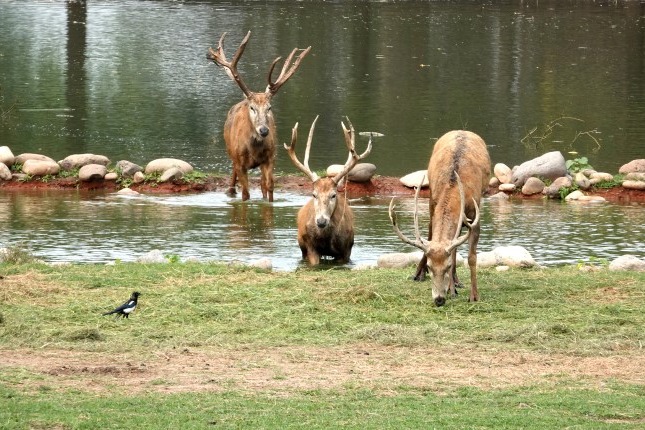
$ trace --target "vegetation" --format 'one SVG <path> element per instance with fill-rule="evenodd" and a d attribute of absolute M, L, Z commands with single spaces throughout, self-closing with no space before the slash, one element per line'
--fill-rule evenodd
<path fill-rule="evenodd" d="M 579 173 L 587 169 L 594 169 L 588 162 L 588 158 L 583 156 L 583 157 L 576 158 L 572 160 L 568 160 L 564 163 L 567 169 L 571 174 Z"/>
<path fill-rule="evenodd" d="M 428 283 L 409 282 L 410 270 L 350 271 L 332 268 L 291 272 L 264 272 L 243 267 L 194 263 L 49 266 L 35 263 L 5 263 L 0 263 L 0 363 L 0 422 L 3 428 L 339 428 L 640 428 L 645 420 L 645 389 L 641 386 L 645 314 L 645 273 L 600 271 L 582 272 L 574 266 L 544 270 L 479 271 L 482 302 L 467 303 L 467 290 L 441 308 L 433 306 Z M 139 308 L 129 319 L 116 321 L 100 314 L 123 302 L 133 290 L 142 291 Z M 459 270 L 460 277 L 467 280 L 467 270 Z"/>

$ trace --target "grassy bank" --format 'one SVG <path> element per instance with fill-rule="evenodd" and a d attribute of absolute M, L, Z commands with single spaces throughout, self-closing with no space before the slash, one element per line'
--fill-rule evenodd
<path fill-rule="evenodd" d="M 140 264 L 48 266 L 2 264 L 0 270 L 0 428 L 239 428 L 565 428 L 641 428 L 645 423 L 644 355 L 645 274 L 603 271 L 585 274 L 572 267 L 543 270 L 479 271 L 481 303 L 467 303 L 467 289 L 441 309 L 433 306 L 428 283 L 409 282 L 410 270 L 306 270 L 289 273 L 268 273 L 216 264 Z M 134 289 L 142 292 L 139 309 L 126 321 L 100 315 L 126 300 Z"/>

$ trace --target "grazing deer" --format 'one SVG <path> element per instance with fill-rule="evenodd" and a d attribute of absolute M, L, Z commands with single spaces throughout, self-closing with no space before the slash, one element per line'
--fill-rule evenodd
<path fill-rule="evenodd" d="M 242 200 L 249 200 L 248 170 L 253 168 L 260 167 L 261 173 L 261 187 L 263 198 L 273 201 L 274 180 L 273 176 L 276 148 L 275 144 L 276 136 L 276 128 L 271 106 L 271 99 L 296 71 L 302 60 L 309 52 L 311 47 L 304 49 L 292 64 L 291 62 L 298 48 L 295 48 L 287 58 L 276 81 L 272 81 L 272 74 L 277 62 L 281 57 L 276 58 L 270 66 L 268 77 L 268 84 L 264 92 L 252 92 L 246 85 L 239 74 L 237 68 L 237 64 L 247 45 L 251 32 L 249 31 L 241 43 L 230 62 L 226 58 L 223 48 L 223 41 L 227 33 L 223 33 L 219 41 L 217 50 L 209 48 L 207 58 L 225 69 L 226 73 L 234 80 L 246 96 L 244 100 L 234 105 L 228 112 L 224 127 L 224 138 L 228 155 L 233 163 L 233 171 L 228 192 L 231 196 L 236 194 L 235 186 L 238 178 L 242 189 Z"/>
<path fill-rule="evenodd" d="M 354 241 L 354 232 L 353 227 L 354 219 L 352 210 L 342 193 L 337 190 L 343 179 L 361 159 L 365 158 L 371 152 L 372 142 L 370 137 L 367 149 L 359 156 L 355 150 L 355 131 L 348 117 L 349 131 L 341 121 L 345 139 L 350 156 L 341 171 L 333 177 L 319 178 L 317 174 L 310 169 L 308 162 L 314 129 L 318 115 L 311 125 L 305 151 L 304 164 L 299 161 L 295 153 L 298 123 L 292 128 L 291 146 L 284 144 L 294 165 L 311 179 L 313 186 L 312 198 L 299 210 L 297 218 L 298 232 L 297 240 L 302 253 L 302 258 L 307 260 L 310 264 L 315 265 L 319 264 L 321 256 L 331 256 L 338 262 L 345 263 L 349 261 Z"/>
<path fill-rule="evenodd" d="M 483 139 L 472 132 L 459 130 L 446 133 L 435 144 L 428 166 L 428 175 L 430 190 L 429 210 L 430 214 L 428 242 L 420 237 L 418 221 L 418 200 L 419 186 L 415 195 L 415 209 L 414 216 L 415 240 L 410 240 L 398 229 L 393 199 L 390 204 L 389 215 L 396 234 L 404 242 L 419 248 L 425 252 L 418 266 L 414 280 L 424 280 L 428 269 L 428 259 L 433 281 L 432 296 L 436 306 L 442 306 L 445 302 L 446 294 L 449 290 L 452 297 L 456 295 L 455 286 L 459 284 L 456 272 L 456 248 L 467 240 L 469 241 L 468 265 L 470 270 L 471 284 L 470 301 L 477 301 L 479 297 L 477 288 L 476 269 L 477 258 L 476 249 L 480 233 L 480 216 L 479 205 L 482 193 L 486 189 L 490 175 L 490 159 Z M 467 228 L 466 233 L 460 236 L 463 225 Z"/>

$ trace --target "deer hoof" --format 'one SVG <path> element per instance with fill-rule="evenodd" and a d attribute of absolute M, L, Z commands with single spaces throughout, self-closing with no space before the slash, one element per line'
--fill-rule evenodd
<path fill-rule="evenodd" d="M 235 196 L 237 194 L 236 191 L 235 187 L 230 187 L 227 192 L 226 194 L 229 196 Z"/>

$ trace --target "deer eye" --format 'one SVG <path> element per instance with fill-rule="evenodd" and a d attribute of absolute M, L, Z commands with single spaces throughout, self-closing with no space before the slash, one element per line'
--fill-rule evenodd
<path fill-rule="evenodd" d="M 249 110 L 254 113 L 256 113 L 256 108 L 252 106 L 249 106 Z"/>
<path fill-rule="evenodd" d="M 330 199 L 335 199 L 336 198 L 336 194 L 335 193 L 330 195 Z"/>

